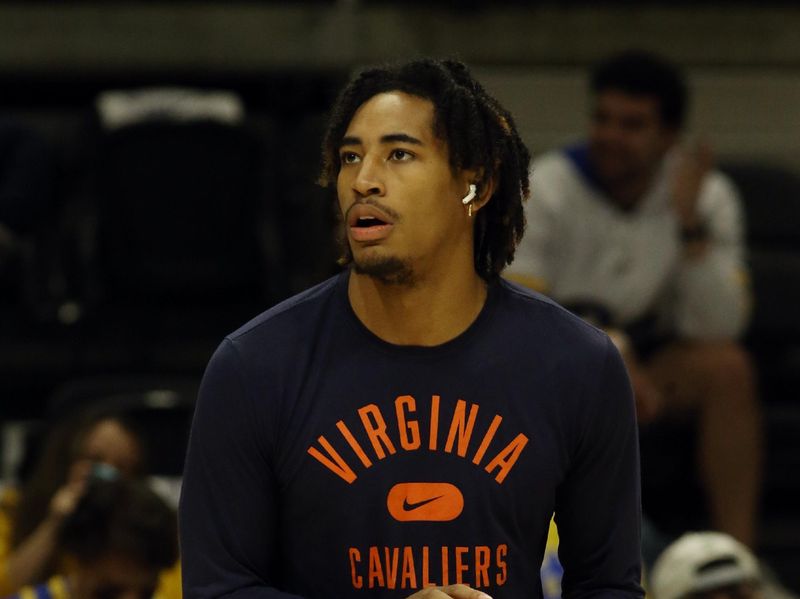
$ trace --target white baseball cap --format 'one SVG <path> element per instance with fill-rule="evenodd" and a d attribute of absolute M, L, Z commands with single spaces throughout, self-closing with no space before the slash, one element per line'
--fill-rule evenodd
<path fill-rule="evenodd" d="M 758 562 L 748 548 L 729 535 L 717 532 L 696 532 L 685 534 L 665 549 L 655 562 L 650 578 L 650 590 L 656 599 L 680 599 L 691 593 L 707 591 L 746 582 L 759 582 L 761 578 Z"/>

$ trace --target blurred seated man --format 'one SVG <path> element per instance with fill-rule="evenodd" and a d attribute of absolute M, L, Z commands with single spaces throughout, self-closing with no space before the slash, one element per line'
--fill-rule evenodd
<path fill-rule="evenodd" d="M 176 514 L 166 503 L 142 482 L 120 479 L 104 480 L 99 472 L 89 483 L 87 491 L 81 498 L 76 508 L 63 523 L 58 536 L 59 549 L 72 563 L 70 574 L 54 577 L 39 586 L 22 588 L 14 599 L 149 599 L 154 596 L 161 571 L 173 565 L 178 557 Z"/>
<path fill-rule="evenodd" d="M 653 599 L 760 599 L 766 595 L 762 591 L 762 576 L 756 559 L 746 547 L 728 535 L 715 532 L 698 532 L 685 534 L 667 548 L 657 560 L 652 571 L 650 589 Z"/>
<path fill-rule="evenodd" d="M 527 207 L 527 229 L 508 277 L 539 290 L 609 331 L 625 358 L 634 389 L 640 423 L 649 421 L 666 411 L 695 413 L 698 420 L 698 469 L 705 485 L 713 526 L 752 546 L 754 541 L 762 448 L 760 417 L 752 362 L 737 340 L 747 323 L 750 302 L 742 243 L 742 216 L 736 191 L 729 180 L 712 168 L 710 150 L 705 147 L 681 147 L 679 138 L 686 110 L 686 87 L 676 69 L 659 58 L 643 52 L 625 52 L 599 65 L 592 76 L 593 109 L 588 142 L 550 153 L 533 162 L 531 183 L 532 197 Z"/>

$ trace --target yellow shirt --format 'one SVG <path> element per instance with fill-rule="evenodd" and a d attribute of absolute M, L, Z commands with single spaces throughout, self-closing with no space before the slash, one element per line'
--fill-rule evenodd
<path fill-rule="evenodd" d="M 8 557 L 11 552 L 11 542 L 13 515 L 19 500 L 19 496 L 16 490 L 12 488 L 6 488 L 0 494 L 0 596 L 4 597 L 13 593 L 16 589 L 12 588 L 9 578 L 8 565 Z"/>
<path fill-rule="evenodd" d="M 65 577 L 61 576 L 56 576 L 41 585 L 24 587 L 8 599 L 70 599 L 70 592 Z"/>

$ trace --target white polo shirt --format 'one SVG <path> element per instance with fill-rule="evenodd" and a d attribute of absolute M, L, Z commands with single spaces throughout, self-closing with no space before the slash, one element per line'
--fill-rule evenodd
<path fill-rule="evenodd" d="M 624 327 L 650 314 L 655 314 L 666 330 L 683 337 L 702 339 L 724 339 L 736 337 L 745 327 L 750 305 L 743 247 L 743 222 L 737 193 L 731 182 L 717 170 L 710 173 L 702 184 L 698 207 L 710 234 L 710 247 L 702 257 L 693 260 L 684 255 L 677 218 L 671 206 L 670 188 L 671 174 L 677 162 L 673 156 L 667 158 L 642 201 L 631 211 L 622 211 L 594 185 L 567 151 L 550 152 L 533 163 L 531 173 L 532 196 L 526 207 L 527 229 L 508 273 L 541 279 L 546 285 L 546 293 L 562 304 L 586 302 L 602 305 L 611 315 L 614 326 Z"/>

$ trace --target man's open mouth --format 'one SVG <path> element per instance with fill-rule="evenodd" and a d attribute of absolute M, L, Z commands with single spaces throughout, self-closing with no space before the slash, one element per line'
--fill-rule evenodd
<path fill-rule="evenodd" d="M 358 218 L 353 226 L 357 228 L 366 228 L 384 225 L 389 224 L 384 221 L 378 218 L 371 216 L 363 216 Z"/>
<path fill-rule="evenodd" d="M 371 243 L 380 241 L 386 238 L 392 230 L 394 224 L 389 216 L 384 215 L 382 211 L 374 207 L 362 205 L 355 207 L 352 213 L 348 215 L 349 231 L 350 238 L 355 242 Z"/>

